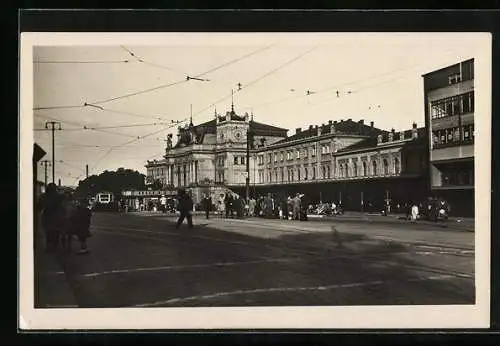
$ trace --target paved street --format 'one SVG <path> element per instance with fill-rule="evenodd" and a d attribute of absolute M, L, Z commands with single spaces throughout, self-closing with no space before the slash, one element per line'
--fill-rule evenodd
<path fill-rule="evenodd" d="M 474 233 L 456 229 L 451 224 L 446 228 L 427 224 L 394 222 L 378 223 L 365 220 L 345 222 L 328 220 L 304 222 L 256 219 L 239 220 L 205 219 L 200 215 L 195 216 L 195 229 L 189 229 L 185 224 L 177 231 L 174 226 L 175 217 L 154 213 L 94 213 L 89 244 L 92 253 L 81 256 L 74 253 L 56 256 L 60 267 L 38 275 L 41 282 L 65 278 L 78 307 L 157 307 L 180 306 L 256 306 L 420 304 L 474 304 Z"/>

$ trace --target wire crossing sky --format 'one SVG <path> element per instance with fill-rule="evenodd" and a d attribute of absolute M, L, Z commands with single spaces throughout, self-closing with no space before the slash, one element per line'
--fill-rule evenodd
<path fill-rule="evenodd" d="M 135 169 L 145 173 L 145 160 L 162 157 L 167 133 L 173 133 L 189 119 L 192 104 L 194 124 L 213 119 L 214 109 L 223 114 L 230 109 L 232 94 L 237 113 L 254 112 L 254 120 L 290 129 L 289 135 L 296 128 L 344 119 L 372 121 L 380 128 L 401 130 L 410 128 L 413 122 L 424 126 L 424 106 L 422 74 L 474 57 L 480 46 L 475 43 L 473 34 L 460 33 L 452 34 L 320 34 L 194 34 L 170 34 L 169 38 L 151 43 L 146 39 L 140 41 L 128 40 L 126 34 L 115 44 L 83 45 L 76 39 L 69 45 L 36 46 L 34 50 L 33 64 L 34 80 L 34 140 L 48 152 L 46 159 L 50 159 L 51 145 L 50 131 L 44 131 L 46 121 L 60 121 L 63 129 L 56 134 L 56 157 L 64 162 L 57 167 L 63 185 L 77 185 L 88 163 L 91 175 L 121 167 Z"/>

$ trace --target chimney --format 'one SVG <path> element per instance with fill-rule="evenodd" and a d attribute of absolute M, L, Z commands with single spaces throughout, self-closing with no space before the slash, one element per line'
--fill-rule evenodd
<path fill-rule="evenodd" d="M 352 120 L 352 118 L 348 118 L 347 122 L 348 121 L 351 122 Z"/>
<path fill-rule="evenodd" d="M 296 134 L 300 133 L 301 132 L 301 128 L 299 127 L 300 128 L 296 128 Z"/>
<path fill-rule="evenodd" d="M 61 179 L 58 179 L 58 186 L 61 187 Z"/>
<path fill-rule="evenodd" d="M 332 124 L 332 120 L 329 120 L 328 123 L 330 126 Z"/>
<path fill-rule="evenodd" d="M 372 120 L 370 123 L 371 128 L 375 127 L 374 126 L 374 122 Z"/>
<path fill-rule="evenodd" d="M 415 129 L 417 128 L 417 124 L 414 122 L 413 121 L 412 128 Z"/>
<path fill-rule="evenodd" d="M 334 124 L 330 122 L 330 134 L 335 134 L 336 130 L 335 128 L 335 124 Z"/>
<path fill-rule="evenodd" d="M 382 143 L 382 136 L 380 133 L 377 137 L 377 142 L 378 144 Z"/>
<path fill-rule="evenodd" d="M 362 120 L 359 120 L 359 124 L 364 125 L 364 119 L 360 119 Z"/>
<path fill-rule="evenodd" d="M 309 130 L 312 130 L 313 129 L 313 125 L 309 125 Z"/>
<path fill-rule="evenodd" d="M 393 141 L 394 137 L 395 130 L 393 129 L 395 128 L 391 129 L 391 131 L 388 136 L 388 141 L 391 141 L 389 142 Z"/>
<path fill-rule="evenodd" d="M 339 122 L 336 121 L 334 121 L 334 125 L 335 125 Z"/>

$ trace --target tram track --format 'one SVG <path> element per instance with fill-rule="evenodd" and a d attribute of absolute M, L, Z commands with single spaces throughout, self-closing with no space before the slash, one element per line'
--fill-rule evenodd
<path fill-rule="evenodd" d="M 418 264 L 400 263 L 393 261 L 387 260 L 388 252 L 354 254 L 337 247 L 311 247 L 305 248 L 303 243 L 288 241 L 279 241 L 280 245 L 262 244 L 262 241 L 267 241 L 270 239 L 264 239 L 260 242 L 240 241 L 230 240 L 221 238 L 189 234 L 189 231 L 176 232 L 168 231 L 155 231 L 143 229 L 112 227 L 104 227 L 100 226 L 95 228 L 96 231 L 102 233 L 133 237 L 159 242 L 169 242 L 167 237 L 176 237 L 176 241 L 207 250 L 206 244 L 193 242 L 192 239 L 214 242 L 220 242 L 233 245 L 242 246 L 249 246 L 282 251 L 295 256 L 305 256 L 323 260 L 361 261 L 365 264 L 380 264 L 390 266 L 400 266 L 417 271 L 438 274 L 444 274 L 451 275 L 457 278 L 474 280 L 474 275 L 470 273 L 457 271 L 452 271 L 434 266 L 430 266 Z M 409 254 L 419 255 L 418 251 L 409 251 L 406 248 L 405 251 L 394 251 L 390 253 L 391 256 Z M 460 256 L 451 252 L 444 254 Z M 332 256 L 332 251 L 336 251 L 338 253 Z M 449 248 L 457 249 L 454 246 Z M 444 255 L 442 254 L 436 253 L 436 255 Z"/>

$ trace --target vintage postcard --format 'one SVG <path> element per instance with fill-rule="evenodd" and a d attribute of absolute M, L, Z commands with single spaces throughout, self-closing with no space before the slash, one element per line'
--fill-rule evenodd
<path fill-rule="evenodd" d="M 21 33 L 20 78 L 20 114 L 19 325 L 21 329 L 176 329 L 489 328 L 490 314 L 491 56 L 492 37 L 486 33 L 366 33 Z"/>

